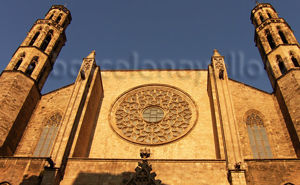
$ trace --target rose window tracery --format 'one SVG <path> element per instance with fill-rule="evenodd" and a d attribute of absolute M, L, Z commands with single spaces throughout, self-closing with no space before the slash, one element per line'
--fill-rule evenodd
<path fill-rule="evenodd" d="M 192 99 L 185 93 L 173 87 L 161 85 L 149 85 L 145 86 L 141 86 L 133 89 L 121 95 L 113 105 L 109 117 L 112 128 L 122 137 L 130 141 L 141 144 L 153 145 L 167 143 L 177 139 L 185 135 L 192 128 L 196 121 L 197 117 L 196 106 Z"/>

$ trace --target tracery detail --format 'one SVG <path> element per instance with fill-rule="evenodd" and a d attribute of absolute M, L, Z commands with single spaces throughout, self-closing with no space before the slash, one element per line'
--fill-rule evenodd
<path fill-rule="evenodd" d="M 196 110 L 196 106 L 189 96 L 179 90 L 169 86 L 155 85 L 149 85 L 147 86 L 140 86 L 126 93 L 119 97 L 113 106 L 110 115 L 111 124 L 114 130 L 122 137 L 133 142 L 150 145 L 161 144 L 175 140 L 186 134 L 193 126 L 196 120 L 197 115 Z M 146 112 L 150 109 L 153 109 L 149 111 L 156 111 L 151 115 Z"/>
<path fill-rule="evenodd" d="M 255 158 L 272 158 L 272 153 L 267 134 L 266 129 L 264 125 L 263 116 L 259 111 L 255 110 L 251 110 L 247 111 L 245 115 L 245 121 L 247 126 L 248 134 L 252 151 L 254 159 Z"/>
<path fill-rule="evenodd" d="M 33 154 L 33 156 L 38 157 L 47 157 L 49 156 L 54 143 L 56 137 L 58 132 L 59 126 L 61 122 L 62 118 L 62 114 L 59 112 L 54 112 L 51 116 L 47 117 L 44 119 L 42 132 L 38 143 Z"/>

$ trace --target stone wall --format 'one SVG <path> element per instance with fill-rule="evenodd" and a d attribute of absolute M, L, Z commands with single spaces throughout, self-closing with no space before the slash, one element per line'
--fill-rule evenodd
<path fill-rule="evenodd" d="M 284 185 L 284 184 L 289 182 L 298 185 L 300 184 L 300 160 L 298 159 L 293 159 L 289 160 L 285 159 L 280 159 L 276 160 L 247 160 L 246 162 L 248 166 L 248 171 L 246 172 L 247 184 L 250 185 Z"/>
<path fill-rule="evenodd" d="M 90 154 L 89 157 L 94 158 L 139 158 L 139 151 L 144 145 L 132 143 L 119 136 L 111 127 L 108 118 L 112 105 L 120 95 L 128 90 L 141 85 L 150 84 L 166 84 L 179 89 L 191 96 L 197 106 L 198 115 L 198 119 L 192 130 L 183 137 L 167 144 L 151 146 L 149 147 L 153 153 L 153 158 L 158 159 L 216 159 L 215 144 L 209 98 L 207 91 L 207 71 L 203 70 L 174 71 L 162 70 L 161 71 L 142 70 L 140 71 L 102 71 L 101 73 L 103 84 L 104 96 L 96 127 Z"/>
<path fill-rule="evenodd" d="M 259 111 L 264 117 L 264 123 L 271 148 L 272 152 L 274 158 L 295 158 L 296 156 L 283 117 L 276 99 L 274 95 L 259 90 L 241 83 L 237 82 L 231 80 L 229 85 L 232 90 L 232 97 L 235 109 L 237 120 L 239 127 L 239 132 L 241 140 L 243 153 L 246 159 L 252 159 L 253 157 L 244 116 L 247 111 L 253 109 Z"/>
<path fill-rule="evenodd" d="M 42 179 L 42 173 L 41 173 L 44 169 L 44 167 L 47 163 L 45 159 L 43 158 L 16 158 L 18 157 L 11 158 L 7 158 L 1 157 L 0 160 L 0 183 L 5 181 L 8 182 L 13 185 L 39 185 Z"/>
<path fill-rule="evenodd" d="M 62 115 L 64 114 L 71 92 L 73 88 L 73 84 L 47 94 L 42 97 L 35 110 L 30 120 L 16 151 L 15 156 L 32 156 L 32 155 L 41 135 L 44 122 L 46 118 L 47 118 L 57 111 L 62 113 Z"/>
<path fill-rule="evenodd" d="M 0 83 L 1 88 L 0 95 L 0 155 L 13 155 L 15 151 L 29 120 L 32 113 L 36 105 L 40 98 L 40 94 L 37 88 L 34 84 L 34 81 L 20 72 L 14 72 L 6 71 L 1 74 Z"/>
<path fill-rule="evenodd" d="M 210 160 L 192 160 L 188 161 L 180 160 L 149 160 L 149 162 L 152 166 L 152 172 L 157 173 L 156 180 L 161 180 L 163 185 L 207 185 L 211 184 L 216 185 L 229 185 L 227 178 L 227 174 L 225 161 Z M 114 160 L 92 159 L 69 159 L 64 178 L 60 185 L 99 185 L 97 184 L 106 185 L 121 185 L 124 179 L 128 179 L 133 174 L 139 160 Z"/>

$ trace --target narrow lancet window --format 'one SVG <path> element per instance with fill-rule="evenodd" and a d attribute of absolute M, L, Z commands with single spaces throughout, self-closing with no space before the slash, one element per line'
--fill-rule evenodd
<path fill-rule="evenodd" d="M 282 41 L 284 44 L 288 44 L 288 42 L 283 32 L 281 30 L 278 32 L 280 36 Z"/>
<path fill-rule="evenodd" d="M 272 50 L 273 49 L 277 46 L 276 45 L 272 36 L 269 31 L 270 30 L 266 30 L 266 34 L 268 42 Z"/>
<path fill-rule="evenodd" d="M 41 32 L 37 32 L 32 39 L 29 44 L 29 46 L 32 46 L 34 44 L 40 33 Z"/>
<path fill-rule="evenodd" d="M 59 15 L 56 20 L 57 25 L 59 23 L 61 19 L 61 15 Z"/>
<path fill-rule="evenodd" d="M 42 51 L 45 51 L 47 48 L 52 38 L 53 31 L 51 30 L 50 30 L 42 44 L 40 48 Z"/>
<path fill-rule="evenodd" d="M 267 158 L 273 158 L 267 135 L 263 120 L 259 114 L 254 112 L 249 112 L 246 118 L 246 124 L 247 126 L 250 143 L 254 159 L 258 159 Z"/>
<path fill-rule="evenodd" d="M 38 57 L 34 57 L 31 62 L 27 68 L 25 72 L 26 74 L 31 75 L 33 72 L 38 62 Z"/>
<path fill-rule="evenodd" d="M 291 59 L 295 67 L 300 67 L 299 63 L 293 52 L 291 51 L 290 53 Z"/>
<path fill-rule="evenodd" d="M 18 70 L 18 69 L 23 61 L 23 58 L 20 58 L 14 67 L 13 71 L 14 70 Z"/>
<path fill-rule="evenodd" d="M 287 70 L 284 64 L 282 57 L 280 55 L 276 55 L 276 57 L 280 71 L 281 71 L 282 75 L 286 74 Z"/>
<path fill-rule="evenodd" d="M 55 113 L 49 118 L 45 119 L 43 126 L 43 129 L 38 143 L 35 149 L 33 156 L 38 157 L 49 157 L 57 135 L 62 116 L 60 113 Z"/>
<path fill-rule="evenodd" d="M 36 64 L 35 63 L 31 63 L 28 67 L 26 71 L 26 74 L 31 75 L 34 70 L 36 66 Z"/>
<path fill-rule="evenodd" d="M 268 11 L 267 13 L 268 16 L 271 20 L 272 17 L 270 13 Z"/>
<path fill-rule="evenodd" d="M 52 14 L 49 18 L 50 21 L 53 17 L 55 15 L 53 14 Z"/>
<path fill-rule="evenodd" d="M 259 16 L 262 23 L 265 21 L 264 18 L 260 12 L 259 15 Z"/>

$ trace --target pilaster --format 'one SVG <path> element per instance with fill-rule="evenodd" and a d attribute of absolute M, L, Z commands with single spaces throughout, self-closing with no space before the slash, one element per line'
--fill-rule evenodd
<path fill-rule="evenodd" d="M 227 164 L 229 179 L 231 179 L 231 184 L 237 184 L 241 185 L 247 183 L 243 180 L 245 180 L 245 166 L 240 145 L 239 132 L 238 134 L 236 117 L 233 106 L 233 102 L 231 96 L 231 92 L 228 85 L 228 80 L 227 71 L 224 60 L 224 57 L 219 54 L 217 50 L 214 50 L 214 54 L 212 57 L 212 62 L 209 68 L 209 76 L 212 92 L 212 98 L 214 107 L 216 111 L 212 113 L 215 120 L 220 123 L 221 130 L 224 147 L 224 151 L 225 157 Z"/>
<path fill-rule="evenodd" d="M 57 178 L 60 179 L 64 172 L 67 160 L 70 154 L 71 148 L 73 144 L 76 133 L 81 120 L 81 118 L 85 105 L 92 81 L 95 76 L 100 71 L 96 65 L 95 60 L 95 52 L 93 51 L 89 56 L 83 59 L 83 62 L 76 80 L 74 86 L 74 88 L 71 94 L 65 114 L 62 120 L 62 126 L 58 134 L 54 148 L 51 155 L 54 161 L 56 167 L 60 168 Z"/>

